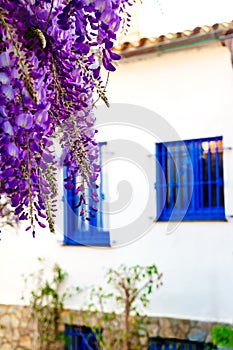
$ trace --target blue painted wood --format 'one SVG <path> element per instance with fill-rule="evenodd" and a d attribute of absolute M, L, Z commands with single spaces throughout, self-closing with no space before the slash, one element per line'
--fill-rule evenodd
<path fill-rule="evenodd" d="M 161 172 L 156 170 L 156 179 L 157 203 L 158 213 L 157 218 L 162 221 L 166 221 L 170 219 L 171 215 L 173 220 L 179 220 L 183 217 L 183 220 L 225 220 L 224 202 L 219 199 L 223 194 L 222 188 L 223 184 L 223 177 L 221 174 L 220 169 L 223 165 L 220 159 L 220 152 L 223 150 L 216 147 L 214 152 L 213 141 L 217 146 L 223 137 L 215 137 L 213 138 L 206 138 L 156 144 L 156 153 L 157 161 L 165 175 L 166 179 L 166 184 L 163 183 Z M 170 198 L 164 198 L 165 193 Z M 176 195 L 173 188 L 177 189 Z M 163 205 L 164 201 L 167 204 Z"/>
<path fill-rule="evenodd" d="M 174 143 L 175 149 L 174 149 L 175 169 L 174 179 L 175 187 L 175 200 L 174 204 L 175 208 L 182 208 L 183 186 L 182 179 L 183 174 L 182 173 L 182 164 L 181 166 L 182 158 L 182 151 L 180 146 L 180 142 L 176 142 Z"/>
<path fill-rule="evenodd" d="M 208 208 L 211 208 L 212 200 L 211 182 L 211 152 L 210 143 L 211 139 L 208 139 L 208 143 L 209 147 L 207 155 L 207 165 L 208 169 L 207 171 L 208 181 L 207 179 L 208 187 Z"/>
<path fill-rule="evenodd" d="M 80 185 L 82 181 L 81 177 L 74 179 L 75 186 L 71 190 L 65 191 L 64 202 L 64 243 L 68 245 L 76 245 L 80 246 L 84 245 L 97 246 L 110 246 L 110 237 L 109 232 L 104 229 L 104 223 L 102 207 L 102 202 L 104 197 L 103 190 L 103 181 L 104 181 L 101 171 L 100 173 L 100 184 L 97 190 L 98 196 L 100 201 L 97 203 L 92 199 L 91 194 L 91 189 L 87 189 L 87 200 L 88 210 L 91 211 L 91 205 L 94 205 L 98 210 L 94 217 L 90 216 L 90 221 L 86 220 L 83 216 L 80 216 L 80 208 L 77 208 L 79 200 L 79 195 L 74 193 L 79 184 Z M 99 150 L 100 157 L 100 167 L 102 164 L 102 146 L 106 145 L 106 143 L 99 143 L 100 151 Z M 68 173 L 67 168 L 64 172 L 67 178 Z"/>
<path fill-rule="evenodd" d="M 188 345 L 188 350 L 196 350 L 196 347 L 192 345 L 194 344 L 190 343 Z"/>
<path fill-rule="evenodd" d="M 198 145 L 199 155 L 198 153 L 199 161 L 199 180 L 199 206 L 202 208 L 204 205 L 204 185 L 203 168 L 203 152 L 202 143 L 199 143 Z"/>
<path fill-rule="evenodd" d="M 161 145 L 162 146 L 161 144 L 156 144 L 156 154 L 158 154 L 158 164 L 162 164 L 162 168 L 161 166 L 157 166 L 156 169 L 157 178 L 156 187 L 156 189 L 158 185 L 158 190 L 159 194 L 156 198 L 157 208 L 157 219 L 159 219 L 161 211 L 162 211 L 163 207 L 167 205 L 166 202 L 166 178 L 165 180 L 167 166 L 165 162 L 166 160 L 166 151 L 164 147 L 162 149 Z"/>
<path fill-rule="evenodd" d="M 196 202 L 198 201 L 199 197 L 197 192 L 196 191 L 196 184 L 194 180 L 194 170 L 197 166 L 196 158 L 198 157 L 196 152 L 195 141 L 196 140 L 192 140 L 190 144 L 186 145 L 187 151 L 187 160 L 188 166 L 187 164 L 188 176 L 188 191 L 187 200 L 189 204 L 189 209 L 192 216 L 195 212 L 196 208 Z"/>
<path fill-rule="evenodd" d="M 175 172 L 174 165 L 174 161 L 172 152 L 168 149 L 168 151 L 167 155 L 169 167 L 168 168 L 168 173 L 169 185 L 171 186 L 168 186 L 168 196 L 170 197 L 169 200 L 170 205 L 168 206 L 170 207 L 174 206 L 175 199 L 174 196 L 174 189 L 175 185 L 174 180 L 174 170 Z"/>
<path fill-rule="evenodd" d="M 74 349 L 78 347 L 78 345 L 76 339 L 76 337 L 73 333 L 72 331 L 71 336 L 72 342 L 71 347 L 72 345 L 72 350 L 76 350 Z"/>
<path fill-rule="evenodd" d="M 162 194 L 161 211 L 164 205 L 166 205 L 166 208 L 168 204 L 166 199 L 167 193 L 167 189 L 166 184 L 168 176 L 167 169 L 166 156 L 167 158 L 167 152 L 166 148 L 162 147 L 161 152 L 162 150 L 162 167 L 161 171 L 162 181 Z M 164 171 L 164 175 L 163 173 Z"/>
<path fill-rule="evenodd" d="M 103 173 L 101 170 L 100 175 L 100 183 L 99 190 L 98 195 L 99 193 L 99 198 L 101 199 L 99 203 L 99 209 L 100 213 L 103 213 L 103 201 L 105 197 L 104 195 L 103 186 Z M 105 142 L 100 144 L 99 161 L 100 166 L 102 169 L 103 164 L 103 160 L 102 147 L 106 145 L 107 143 Z M 101 229 L 102 230 L 103 230 L 104 224 L 103 219 L 103 215 L 100 215 L 99 218 L 99 225 Z"/>
<path fill-rule="evenodd" d="M 219 151 L 222 151 L 220 150 L 219 149 L 218 144 L 218 140 L 216 140 L 216 169 L 215 167 L 216 175 L 215 173 L 216 179 L 216 184 L 217 182 L 216 191 L 216 204 L 218 208 L 220 205 L 220 181 L 218 181 L 220 177 L 219 170 Z"/>
<path fill-rule="evenodd" d="M 148 345 L 148 350 L 208 350 L 206 349 L 211 350 L 217 349 L 217 347 L 211 343 L 207 343 L 195 341 L 193 341 L 186 339 L 179 339 L 171 338 L 173 339 L 154 337 L 156 338 L 149 338 Z"/>
<path fill-rule="evenodd" d="M 185 343 L 181 343 L 180 346 L 180 350 L 185 350 Z"/>
<path fill-rule="evenodd" d="M 156 205 L 157 209 L 156 218 L 159 219 L 161 210 L 161 204 L 160 204 L 162 196 L 161 186 L 162 182 L 161 175 L 160 160 L 161 160 L 160 151 L 160 146 L 159 144 L 155 144 L 155 154 L 157 158 L 156 159 L 157 163 L 155 164 L 156 168 L 155 171 L 156 175 L 155 190 L 159 189 L 156 195 Z"/>
<path fill-rule="evenodd" d="M 66 325 L 65 333 L 66 339 L 66 345 L 65 350 L 97 350 L 99 349 L 98 344 L 97 335 L 93 332 L 91 328 L 83 326 Z"/>
<path fill-rule="evenodd" d="M 195 140 L 193 140 L 192 143 L 192 151 L 191 155 L 192 169 L 192 182 L 193 180 L 192 196 L 191 201 L 193 209 L 192 215 L 194 215 L 201 206 L 200 205 L 199 198 L 200 186 L 202 189 L 202 186 L 200 178 L 200 163 L 202 163 L 202 153 L 203 152 L 199 153 L 199 145 L 202 143 Z"/>

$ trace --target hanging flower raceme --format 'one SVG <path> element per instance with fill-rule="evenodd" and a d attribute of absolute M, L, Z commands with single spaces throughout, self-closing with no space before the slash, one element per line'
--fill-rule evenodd
<path fill-rule="evenodd" d="M 80 203 L 82 215 L 94 215 L 87 212 L 85 206 L 85 186 L 91 187 L 91 192 L 96 199 L 96 181 L 99 171 L 98 160 L 98 145 L 94 139 L 95 134 L 93 110 L 93 94 L 96 90 L 106 103 L 105 89 L 101 80 L 101 66 L 110 71 L 116 70 L 112 61 L 121 58 L 111 50 L 122 19 L 125 15 L 125 9 L 130 0 L 73 0 L 69 1 L 59 0 L 0 0 L 0 146 L 1 150 L 0 195 L 11 199 L 11 204 L 20 220 L 28 220 L 29 224 L 27 228 L 34 234 L 36 221 L 41 227 L 45 227 L 44 218 L 48 221 L 50 230 L 54 232 L 53 213 L 57 191 L 55 173 L 56 167 L 51 138 L 57 137 L 65 153 L 63 165 L 67 166 L 69 171 L 65 186 L 68 191 L 74 186 L 74 180 L 79 174 L 85 183 L 77 187 L 80 194 Z"/>

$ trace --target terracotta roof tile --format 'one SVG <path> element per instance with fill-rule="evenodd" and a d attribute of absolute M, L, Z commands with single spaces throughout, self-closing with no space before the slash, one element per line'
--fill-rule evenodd
<path fill-rule="evenodd" d="M 188 43 L 192 44 L 192 43 L 202 39 L 214 38 L 224 40 L 228 36 L 233 34 L 233 21 L 227 22 L 216 23 L 211 26 L 207 25 L 195 27 L 194 29 L 190 30 L 185 30 L 182 32 L 173 33 L 169 33 L 165 35 L 160 35 L 159 37 L 151 38 L 146 37 L 140 38 L 136 41 L 126 41 L 119 44 L 115 46 L 114 50 L 120 53 L 124 57 L 132 56 L 137 54 L 155 51 L 159 51 L 165 48 L 169 48 L 175 47 L 178 43 L 182 45 Z"/>

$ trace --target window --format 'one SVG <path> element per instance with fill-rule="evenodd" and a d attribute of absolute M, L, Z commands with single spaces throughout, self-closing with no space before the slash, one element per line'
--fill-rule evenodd
<path fill-rule="evenodd" d="M 156 156 L 157 160 L 156 169 L 157 212 L 157 219 L 162 221 L 173 220 L 225 220 L 224 201 L 223 172 L 223 150 L 222 137 L 214 137 L 199 139 L 182 141 L 161 143 L 156 144 Z"/>
<path fill-rule="evenodd" d="M 99 349 L 98 344 L 98 337 L 101 336 L 102 331 L 98 332 L 96 331 L 94 332 L 90 327 L 71 325 L 66 325 L 65 329 L 65 333 L 66 345 L 65 350 L 97 350 Z"/>
<path fill-rule="evenodd" d="M 212 343 L 205 342 L 191 341 L 187 339 L 178 339 L 168 338 L 153 337 L 149 338 L 148 350 L 170 350 L 168 349 L 175 350 L 212 350 L 216 349 L 216 345 L 215 347 Z"/>
<path fill-rule="evenodd" d="M 80 245 L 103 246 L 110 246 L 110 241 L 109 232 L 105 228 L 105 218 L 103 214 L 103 202 L 105 197 L 103 192 L 104 186 L 104 178 L 103 173 L 101 170 L 98 180 L 98 190 L 99 202 L 95 203 L 87 193 L 86 199 L 89 201 L 88 206 L 94 205 L 98 210 L 96 213 L 95 217 L 90 217 L 90 220 L 88 221 L 82 216 L 80 216 L 80 210 L 77 206 L 79 201 L 79 195 L 75 194 L 76 186 L 73 187 L 73 189 L 66 191 L 65 204 L 64 202 L 65 211 L 64 209 L 65 217 L 65 228 L 64 243 L 70 245 Z M 107 144 L 105 143 L 100 143 L 99 145 L 100 149 L 99 154 L 99 163 L 102 167 L 102 160 L 103 154 Z M 77 183 L 83 180 L 81 179 L 77 179 L 76 177 L 75 182 Z M 67 177 L 67 169 L 65 169 L 65 177 Z"/>

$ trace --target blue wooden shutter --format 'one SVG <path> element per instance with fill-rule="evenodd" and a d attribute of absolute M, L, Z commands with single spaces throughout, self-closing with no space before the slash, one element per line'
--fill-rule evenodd
<path fill-rule="evenodd" d="M 66 191 L 64 206 L 64 210 L 65 220 L 64 219 L 65 226 L 64 243 L 68 245 L 80 245 L 103 246 L 110 246 L 110 239 L 109 232 L 105 230 L 104 225 L 103 204 L 104 196 L 103 192 L 103 188 L 104 178 L 101 170 L 99 177 L 99 182 L 97 192 L 98 192 L 99 202 L 94 202 L 91 197 L 90 193 L 88 188 L 86 195 L 88 203 L 89 209 L 93 204 L 98 210 L 93 218 L 90 215 L 90 221 L 86 220 L 83 216 L 80 216 L 80 208 L 77 207 L 79 200 L 79 195 L 75 194 L 76 186 L 73 187 L 73 189 Z M 103 148 L 106 147 L 106 143 L 100 143 L 99 146 L 100 147 L 99 154 L 99 163 L 102 168 L 102 158 Z M 78 179 L 76 177 L 75 181 L 80 183 L 82 180 L 80 176 Z M 67 177 L 67 169 L 65 169 L 65 177 Z"/>
<path fill-rule="evenodd" d="M 162 143 L 156 144 L 156 151 L 157 163 L 156 176 L 157 216 L 158 220 L 166 221 L 171 220 L 225 220 L 223 180 L 223 154 L 222 137 L 214 137 L 212 138 L 203 138 L 201 139 Z"/>

